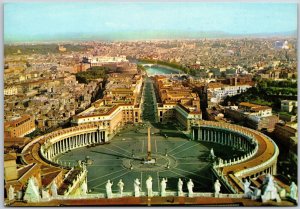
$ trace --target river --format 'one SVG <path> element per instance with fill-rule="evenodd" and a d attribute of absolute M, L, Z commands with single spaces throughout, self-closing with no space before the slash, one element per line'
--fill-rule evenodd
<path fill-rule="evenodd" d="M 148 75 L 163 74 L 176 74 L 183 73 L 183 72 L 177 69 L 172 68 L 159 65 L 154 65 L 151 67 L 145 66 L 145 67 L 147 71 Z"/>

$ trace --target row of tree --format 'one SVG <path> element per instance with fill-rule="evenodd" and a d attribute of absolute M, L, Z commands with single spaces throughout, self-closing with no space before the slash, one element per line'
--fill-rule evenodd
<path fill-rule="evenodd" d="M 58 45 L 56 44 L 37 44 L 33 45 L 4 45 L 4 54 L 6 55 L 10 55 L 19 53 L 24 54 L 41 54 L 56 53 L 60 53 L 60 51 L 58 49 Z M 80 45 L 67 44 L 63 45 L 66 49 L 68 51 L 86 51 L 86 50 L 91 47 Z"/>
<path fill-rule="evenodd" d="M 259 80 L 258 82 L 258 86 L 262 88 L 271 87 L 288 88 L 297 88 L 297 82 L 294 82 L 290 80 L 277 81 L 275 80 Z"/>
<path fill-rule="evenodd" d="M 84 83 L 86 84 L 93 80 L 101 78 L 104 79 L 108 76 L 107 75 L 108 69 L 104 67 L 100 67 L 96 66 L 94 67 L 90 67 L 92 68 L 87 69 L 87 71 L 77 73 L 76 76 L 76 80 L 80 83 Z"/>

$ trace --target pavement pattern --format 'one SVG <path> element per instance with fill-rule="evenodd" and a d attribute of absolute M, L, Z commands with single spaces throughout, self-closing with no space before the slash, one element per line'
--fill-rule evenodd
<path fill-rule="evenodd" d="M 219 146 L 211 143 L 201 143 L 198 141 L 191 141 L 182 135 L 180 130 L 177 130 L 175 126 L 162 126 L 159 129 L 152 127 L 151 132 L 151 137 L 152 157 L 157 159 L 157 165 L 145 165 L 143 160 L 147 155 L 147 125 L 136 126 L 132 125 L 127 125 L 124 129 L 107 144 L 97 146 L 88 148 L 87 147 L 79 148 L 58 156 L 58 163 L 76 165 L 78 160 L 85 160 L 87 155 L 93 164 L 87 166 L 88 170 L 88 187 L 91 193 L 104 193 L 107 180 L 111 180 L 113 184 L 112 188 L 113 192 L 118 192 L 118 188 L 117 184 L 120 179 L 125 183 L 124 192 L 133 191 L 133 183 L 136 178 L 140 179 L 142 191 L 146 191 L 146 187 L 145 182 L 149 175 L 153 180 L 153 191 L 160 191 L 160 182 L 163 178 L 167 178 L 167 190 L 177 191 L 177 187 L 178 177 L 184 181 L 183 191 L 187 192 L 186 184 L 189 179 L 193 180 L 195 186 L 193 191 L 200 192 L 212 192 L 215 179 L 210 169 L 209 153 L 212 146 L 215 150 L 215 154 L 221 156 L 226 159 L 225 155 L 232 152 L 230 147 Z M 129 165 L 132 165 L 132 170 Z"/>

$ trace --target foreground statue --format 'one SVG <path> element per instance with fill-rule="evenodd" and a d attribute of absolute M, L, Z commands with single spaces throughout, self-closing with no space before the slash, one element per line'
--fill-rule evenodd
<path fill-rule="evenodd" d="M 36 185 L 34 177 L 32 177 L 28 180 L 28 184 L 25 192 L 24 199 L 25 201 L 30 202 L 39 202 L 41 199 L 39 191 L 38 185 Z"/>
<path fill-rule="evenodd" d="M 244 196 L 247 198 L 251 198 L 253 193 L 254 192 L 250 189 L 250 185 L 251 183 L 246 179 L 244 183 Z"/>
<path fill-rule="evenodd" d="M 152 197 L 152 178 L 150 175 L 146 181 L 146 183 L 147 193 L 148 197 Z"/>
<path fill-rule="evenodd" d="M 119 188 L 119 192 L 122 198 L 123 192 L 124 184 L 122 180 L 123 179 L 120 179 L 117 185 Z"/>
<path fill-rule="evenodd" d="M 11 201 L 15 199 L 15 197 L 14 188 L 11 184 L 9 188 L 8 197 L 9 201 Z"/>
<path fill-rule="evenodd" d="M 136 197 L 140 197 L 140 190 L 141 190 L 140 186 L 140 182 L 138 178 L 136 180 L 135 178 L 134 185 L 134 196 Z"/>
<path fill-rule="evenodd" d="M 297 186 L 293 181 L 290 186 L 290 198 L 291 198 L 297 201 L 298 197 L 297 194 L 297 189 L 298 191 Z"/>
<path fill-rule="evenodd" d="M 47 190 L 42 190 L 42 199 L 48 201 L 50 200 L 50 196 Z"/>
<path fill-rule="evenodd" d="M 166 196 L 166 189 L 167 183 L 166 185 L 167 181 L 164 177 L 161 182 L 161 195 L 162 197 Z"/>
<path fill-rule="evenodd" d="M 183 190 L 182 192 L 183 183 L 181 179 L 179 177 L 178 184 L 178 196 L 183 196 Z"/>
<path fill-rule="evenodd" d="M 82 195 L 86 195 L 87 194 L 87 190 L 88 190 L 86 181 L 84 181 L 81 185 L 81 193 Z"/>
<path fill-rule="evenodd" d="M 57 197 L 57 186 L 55 182 L 56 181 L 54 181 L 51 186 L 51 193 L 52 197 Z"/>
<path fill-rule="evenodd" d="M 215 196 L 218 196 L 220 192 L 221 186 L 221 185 L 218 179 L 217 179 L 215 183 L 214 182 L 214 186 Z"/>
<path fill-rule="evenodd" d="M 216 156 L 215 156 L 213 148 L 211 148 L 210 153 L 210 157 L 211 159 L 215 159 Z"/>
<path fill-rule="evenodd" d="M 190 180 L 187 182 L 188 193 L 188 197 L 193 197 L 193 192 L 194 182 L 193 184 L 192 179 L 188 179 Z"/>
<path fill-rule="evenodd" d="M 111 183 L 109 179 L 106 184 L 106 188 L 107 198 L 112 198 L 112 189 L 111 188 L 113 184 L 112 181 Z"/>
<path fill-rule="evenodd" d="M 268 174 L 267 174 L 263 182 L 262 189 L 262 193 L 261 198 L 263 202 L 266 202 L 270 200 L 276 200 L 277 202 L 281 202 L 281 199 L 278 193 L 278 191 L 275 185 L 274 179 L 272 175 Z"/>

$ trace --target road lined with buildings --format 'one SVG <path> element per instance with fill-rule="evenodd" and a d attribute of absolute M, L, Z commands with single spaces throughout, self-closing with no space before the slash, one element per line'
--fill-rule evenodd
<path fill-rule="evenodd" d="M 157 121 L 157 117 L 156 96 L 153 85 L 153 81 L 147 76 L 144 80 L 143 100 L 142 109 L 142 114 L 143 122 L 147 122 L 156 123 Z"/>

